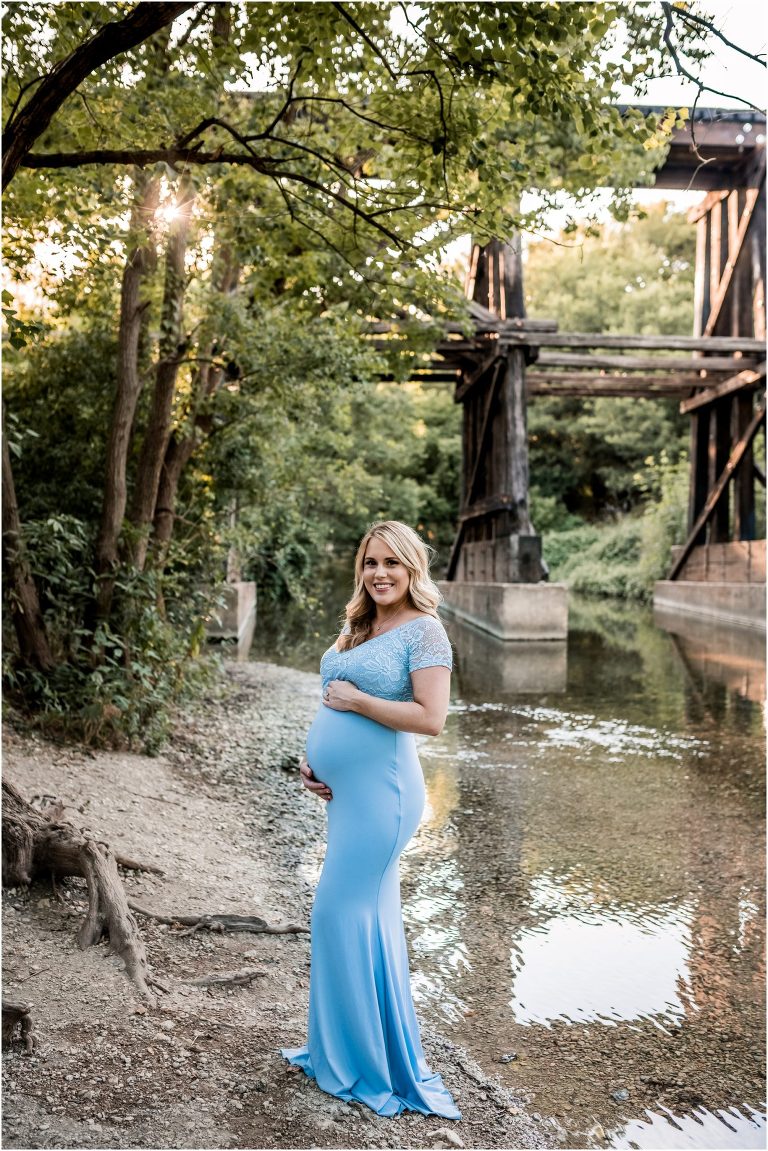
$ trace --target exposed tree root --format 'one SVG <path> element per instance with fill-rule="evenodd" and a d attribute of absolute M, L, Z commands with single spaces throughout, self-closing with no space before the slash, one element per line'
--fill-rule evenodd
<path fill-rule="evenodd" d="M 76 936 L 81 950 L 108 939 L 108 954 L 121 957 L 127 974 L 148 1004 L 156 1004 L 151 989 L 170 990 L 150 970 L 144 945 L 133 911 L 157 922 L 185 927 L 178 935 L 190 935 L 200 930 L 278 934 L 307 933 L 309 928 L 296 924 L 274 925 L 259 916 L 223 915 L 158 915 L 128 901 L 117 865 L 164 874 L 157 868 L 115 855 L 108 846 L 64 818 L 64 805 L 50 797 L 43 797 L 42 811 L 28 803 L 13 784 L 3 780 L 2 854 L 4 886 L 29 886 L 36 878 L 49 878 L 55 886 L 56 877 L 75 876 L 86 878 L 89 908 Z M 3 1036 L 6 1043 L 19 1027 L 28 1052 L 34 1044 L 28 1006 L 10 1003 L 3 1005 Z M 221 985 L 246 985 L 264 973 L 249 969 L 237 972 L 203 977 L 189 982 L 202 987 Z"/>
<path fill-rule="evenodd" d="M 167 916 L 152 912 L 129 901 L 128 906 L 137 913 L 158 922 L 170 925 L 181 925 L 189 929 L 176 933 L 181 936 L 194 934 L 197 930 L 206 929 L 220 933 L 231 932 L 243 932 L 276 934 L 309 933 L 309 927 L 291 924 L 285 925 L 272 925 L 259 916 L 221 915 L 214 914 L 200 915 L 175 915 Z"/>
<path fill-rule="evenodd" d="M 243 986 L 248 985 L 258 978 L 263 977 L 266 973 L 259 969 L 246 969 L 239 971 L 203 976 L 193 980 L 184 981 L 190 985 L 203 987 L 222 986 Z"/>
<path fill-rule="evenodd" d="M 154 997 L 149 990 L 150 986 L 168 990 L 150 972 L 145 949 L 136 921 L 129 908 L 127 898 L 117 868 L 117 859 L 108 846 L 60 818 L 54 822 L 27 802 L 11 782 L 3 781 L 2 854 L 4 886 L 28 885 L 38 877 L 80 876 L 86 879 L 89 904 L 85 920 L 78 931 L 78 944 L 83 949 L 99 942 L 106 936 L 109 940 L 108 954 L 114 954 L 123 959 L 126 971 L 142 996 L 150 1003 L 154 1003 Z M 61 807 L 57 804 L 54 809 L 57 816 L 61 816 Z"/>
<path fill-rule="evenodd" d="M 166 874 L 161 868 L 139 861 L 132 860 L 131 858 L 120 855 L 116 855 L 115 860 L 118 866 L 126 870 L 147 872 L 148 873 L 157 875 L 162 877 Z"/>
<path fill-rule="evenodd" d="M 31 1054 L 35 1046 L 35 1039 L 32 1029 L 32 1023 L 30 1014 L 31 1006 L 3 999 L 2 1004 L 2 1042 L 4 1047 L 13 1042 L 18 1028 L 27 1053 Z"/>

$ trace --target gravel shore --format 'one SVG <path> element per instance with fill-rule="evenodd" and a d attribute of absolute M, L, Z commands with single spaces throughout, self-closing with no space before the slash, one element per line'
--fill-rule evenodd
<path fill-rule="evenodd" d="M 278 1047 L 304 1042 L 309 980 L 308 934 L 217 934 L 204 930 L 188 934 L 139 915 L 151 966 L 170 989 L 154 1007 L 142 1003 L 117 962 L 101 946 L 79 951 L 74 937 L 85 908 L 85 881 L 74 879 L 59 885 L 58 897 L 48 885 L 3 891 L 4 994 L 30 1004 L 38 1047 L 28 1056 L 17 1043 L 4 1053 L 4 1146 L 18 1148 L 155 1148 L 558 1147 L 564 1131 L 531 1117 L 528 1097 L 514 1094 L 439 1031 L 439 1019 L 423 1019 L 422 1033 L 428 1062 L 441 1072 L 465 1117 L 456 1123 L 409 1113 L 391 1120 L 327 1095 L 281 1060 Z M 262 916 L 270 924 L 308 926 L 313 886 L 323 854 L 325 812 L 322 803 L 299 787 L 297 766 L 307 729 L 319 701 L 319 676 L 266 663 L 228 664 L 220 689 L 180 716 L 164 753 L 155 757 L 55 746 L 9 722 L 4 729 L 5 772 L 26 797 L 52 795 L 66 803 L 67 817 L 108 843 L 119 853 L 161 869 L 163 874 L 124 873 L 130 901 L 161 916 L 233 913 Z M 246 971 L 256 973 L 247 985 L 203 987 L 191 982 L 203 976 Z"/>

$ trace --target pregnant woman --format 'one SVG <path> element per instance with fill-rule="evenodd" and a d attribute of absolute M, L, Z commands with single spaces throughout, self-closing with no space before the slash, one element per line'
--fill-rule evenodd
<path fill-rule="evenodd" d="M 346 623 L 335 644 L 321 657 L 323 703 L 309 733 L 301 771 L 304 785 L 329 802 L 327 851 L 311 917 L 311 961 L 308 1045 L 281 1052 L 331 1095 L 364 1103 L 380 1115 L 392 1116 L 408 1110 L 455 1119 L 462 1117 L 440 1076 L 426 1065 L 411 996 L 408 961 L 400 904 L 399 856 L 418 826 L 426 798 L 414 734 L 438 735 L 445 721 L 449 697 L 451 647 L 436 611 L 441 595 L 429 576 L 427 549 L 417 534 L 404 523 L 386 521 L 374 525 L 363 538 L 355 560 L 355 591 L 346 608 Z"/>

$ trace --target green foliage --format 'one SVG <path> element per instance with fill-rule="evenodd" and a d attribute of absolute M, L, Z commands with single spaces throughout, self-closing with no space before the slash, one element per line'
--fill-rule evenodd
<path fill-rule="evenodd" d="M 634 517 L 624 517 L 616 523 L 599 525 L 592 524 L 550 535 L 544 541 L 544 556 L 550 567 L 550 580 L 562 582 L 575 591 L 590 595 L 644 600 L 648 598 L 649 589 L 640 576 L 638 568 L 642 547 L 642 534 L 641 521 Z"/>
<path fill-rule="evenodd" d="M 664 19 L 653 4 L 431 3 L 421 10 L 392 3 L 357 5 L 240 2 L 186 14 L 151 40 L 113 59 L 84 80 L 34 147 L 38 153 L 157 149 L 180 139 L 207 152 L 253 156 L 254 168 L 212 167 L 226 199 L 232 187 L 247 187 L 250 210 L 243 219 L 289 217 L 300 230 L 320 235 L 368 285 L 434 257 L 451 232 L 506 236 L 520 220 L 518 205 L 522 192 L 537 188 L 545 197 L 566 191 L 583 200 L 598 186 L 615 186 L 617 213 L 625 212 L 628 188 L 649 180 L 664 154 L 675 119 L 617 110 L 619 85 L 637 85 L 665 71 Z M 12 239 L 8 256 L 14 266 L 29 263 L 30 231 L 50 229 L 71 242 L 86 265 L 121 233 L 120 185 L 111 166 L 90 165 L 87 169 L 22 170 L 7 191 L 6 218 Z M 47 73 L 83 34 L 125 14 L 122 4 L 16 3 L 5 13 L 6 81 L 3 91 L 4 121 L 34 79 Z M 608 51 L 618 37 L 627 45 L 620 60 Z"/>
<path fill-rule="evenodd" d="M 205 613 L 211 607 L 210 598 L 181 577 L 123 570 L 118 587 L 118 604 L 111 620 L 92 629 L 86 625 L 86 614 L 93 595 L 94 574 L 89 565 L 92 542 L 89 526 L 71 516 L 53 516 L 24 525 L 24 543 L 30 556 L 56 666 L 48 676 L 24 666 L 15 655 L 12 640 L 4 643 L 4 679 L 11 699 L 48 732 L 102 745 L 129 746 L 151 752 L 163 743 L 174 703 L 211 679 L 214 663 L 201 658 Z M 164 610 L 158 610 L 158 595 L 163 594 Z"/>
<path fill-rule="evenodd" d="M 12 292 L 7 289 L 2 289 L 2 315 L 5 332 L 8 343 L 13 350 L 19 351 L 32 342 L 44 331 L 44 325 L 38 321 L 31 321 L 21 318 L 15 306 L 15 298 Z"/>
<path fill-rule="evenodd" d="M 237 502 L 238 526 L 228 538 L 235 543 L 246 573 L 271 594 L 301 597 L 312 590 L 318 559 L 330 553 L 350 554 L 372 519 L 396 517 L 414 524 L 445 558 L 453 533 L 460 452 L 459 422 L 462 415 L 447 391 L 403 385 L 359 381 L 342 389 L 326 384 L 318 397 L 319 409 L 309 417 L 290 420 L 275 405 L 254 411 L 254 427 L 261 426 L 258 442 L 239 422 L 233 433 L 237 467 L 229 457 L 226 472 L 233 487 L 219 489 L 221 496 Z M 229 449 L 225 441 L 210 441 L 210 454 Z M 224 467 L 215 466 L 218 476 L 225 476 Z"/>
<path fill-rule="evenodd" d="M 689 465 L 687 457 L 683 457 L 674 464 L 666 453 L 662 452 L 658 460 L 650 460 L 652 483 L 650 491 L 651 500 L 646 506 L 642 517 L 641 548 L 639 571 L 645 586 L 652 589 L 653 581 L 665 578 L 671 566 L 671 549 L 673 545 L 682 543 L 686 537 L 689 491 Z"/>
<path fill-rule="evenodd" d="M 670 211 L 667 204 L 661 203 L 646 208 L 625 226 L 605 225 L 598 232 L 583 226 L 570 235 L 562 235 L 558 243 L 539 241 L 528 249 L 525 280 L 526 302 L 531 314 L 555 317 L 562 331 L 647 334 L 690 334 L 693 323 L 693 279 L 695 256 L 695 230 L 687 221 L 684 213 Z"/>
<path fill-rule="evenodd" d="M 117 350 L 114 332 L 105 329 L 105 321 L 96 316 L 96 323 L 53 332 L 6 369 L 4 393 L 9 409 L 8 420 L 25 431 L 14 460 L 16 486 L 25 518 L 42 521 L 54 510 L 57 516 L 71 516 L 94 523 L 100 512 L 105 465 L 106 438 L 113 399 Z"/>
<path fill-rule="evenodd" d="M 544 537 L 544 554 L 550 566 L 550 578 L 564 582 L 572 589 L 592 596 L 610 596 L 648 601 L 652 598 L 654 581 L 665 578 L 671 564 L 671 547 L 683 541 L 686 529 L 688 493 L 688 465 L 686 457 L 673 464 L 668 455 L 663 452 L 658 460 L 647 459 L 648 500 L 640 515 L 624 516 L 615 522 L 594 523 L 557 529 Z"/>
<path fill-rule="evenodd" d="M 571 247 L 540 242 L 530 248 L 525 272 L 528 309 L 532 315 L 556 318 L 560 331 L 651 334 L 689 334 L 692 324 L 695 233 L 682 214 L 669 212 L 662 203 L 623 227 L 606 227 L 598 237 L 578 233 Z M 587 399 L 534 397 L 528 411 L 531 477 L 540 495 L 562 504 L 567 511 L 588 518 L 639 508 L 647 498 L 652 479 L 648 459 L 660 459 L 662 451 L 673 464 L 686 451 L 688 428 L 675 400 L 601 397 Z"/>
<path fill-rule="evenodd" d="M 551 533 L 566 532 L 581 526 L 583 522 L 579 517 L 569 512 L 564 502 L 556 496 L 544 494 L 540 486 L 534 483 L 530 487 L 529 498 L 530 516 L 538 534 L 546 537 Z"/>

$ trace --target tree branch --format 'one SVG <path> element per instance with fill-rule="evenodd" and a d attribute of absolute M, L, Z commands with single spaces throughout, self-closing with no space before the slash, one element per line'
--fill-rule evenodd
<path fill-rule="evenodd" d="M 285 138 L 271 135 L 272 130 L 284 115 L 290 103 L 321 103 L 335 104 L 342 107 L 357 119 L 370 124 L 385 132 L 391 132 L 403 134 L 420 143 L 431 144 L 431 139 L 422 135 L 412 126 L 406 126 L 385 122 L 368 115 L 356 108 L 341 97 L 302 94 L 291 98 L 284 106 L 280 113 L 263 132 L 245 137 L 250 140 L 269 138 L 282 140 Z"/>
<path fill-rule="evenodd" d="M 85 78 L 106 62 L 141 43 L 193 5 L 189 2 L 163 3 L 152 3 L 143 0 L 122 21 L 106 23 L 98 33 L 59 62 L 47 75 L 27 102 L 8 123 L 4 135 L 4 153 L 2 167 L 2 181 L 6 187 L 24 160 L 35 141 L 47 128 L 56 112 Z"/>
<path fill-rule="evenodd" d="M 12 122 L 17 110 L 19 104 L 23 96 L 30 88 L 39 83 L 45 78 L 41 74 L 34 77 L 25 84 L 21 86 L 10 111 L 6 125 L 3 131 L 4 137 L 7 132 L 9 127 Z"/>
<path fill-rule="evenodd" d="M 302 66 L 302 58 L 300 57 L 297 62 L 296 69 L 289 82 L 286 98 L 282 106 L 273 119 L 259 136 L 250 138 L 269 138 L 274 129 L 287 113 L 295 98 L 293 92 L 296 81 L 297 82 Z"/>
<path fill-rule="evenodd" d="M 395 72 L 381 51 L 355 20 L 342 4 L 335 0 L 333 6 L 340 14 L 353 28 L 380 60 L 389 74 L 390 78 L 396 82 L 403 77 L 425 76 L 431 79 L 437 89 L 439 101 L 442 136 L 439 141 L 442 154 L 443 180 L 447 191 L 447 153 L 448 131 L 445 110 L 445 103 L 443 89 L 436 72 L 432 69 L 415 69 L 404 72 Z"/>
<path fill-rule="evenodd" d="M 706 29 L 728 47 L 759 64 L 766 66 L 765 54 L 753 54 L 741 46 L 731 41 L 709 21 L 691 11 L 672 5 L 673 12 L 683 20 L 697 25 Z"/>
<path fill-rule="evenodd" d="M 181 49 L 187 44 L 193 31 L 198 27 L 211 4 L 206 2 L 201 4 L 199 10 L 195 13 L 186 30 L 179 39 L 176 45 L 176 49 Z"/>
<path fill-rule="evenodd" d="M 275 179 L 281 179 L 302 184 L 338 202 L 352 213 L 354 221 L 362 220 L 378 230 L 400 248 L 406 246 L 403 238 L 378 221 L 374 215 L 365 211 L 352 201 L 319 181 L 300 173 L 274 167 L 282 161 L 248 154 L 225 153 L 221 147 L 212 152 L 204 152 L 196 148 L 191 149 L 171 147 L 145 150 L 126 150 L 104 149 L 70 153 L 30 153 L 23 159 L 22 166 L 37 169 L 55 169 L 98 164 L 134 165 L 141 168 L 151 164 L 163 162 L 172 166 L 226 164 L 246 166 Z M 406 210 L 394 208 L 390 211 Z"/>
<path fill-rule="evenodd" d="M 696 85 L 699 95 L 704 92 L 708 92 L 726 99 L 731 99 L 759 113 L 761 109 L 749 101 L 739 96 L 721 91 L 705 84 L 685 67 L 681 60 L 677 49 L 672 42 L 671 33 L 674 26 L 674 14 L 680 14 L 680 10 L 666 0 L 660 5 L 666 17 L 663 35 L 663 40 L 679 74 L 686 78 Z M 694 126 L 692 121 L 691 126 L 693 148 L 696 155 L 703 160 L 696 145 L 694 133 Z"/>
<path fill-rule="evenodd" d="M 397 81 L 400 77 L 392 68 L 381 50 L 355 20 L 342 4 L 334 0 L 333 6 L 342 17 L 345 20 L 350 24 L 355 31 L 371 49 L 382 63 L 393 81 Z"/>

